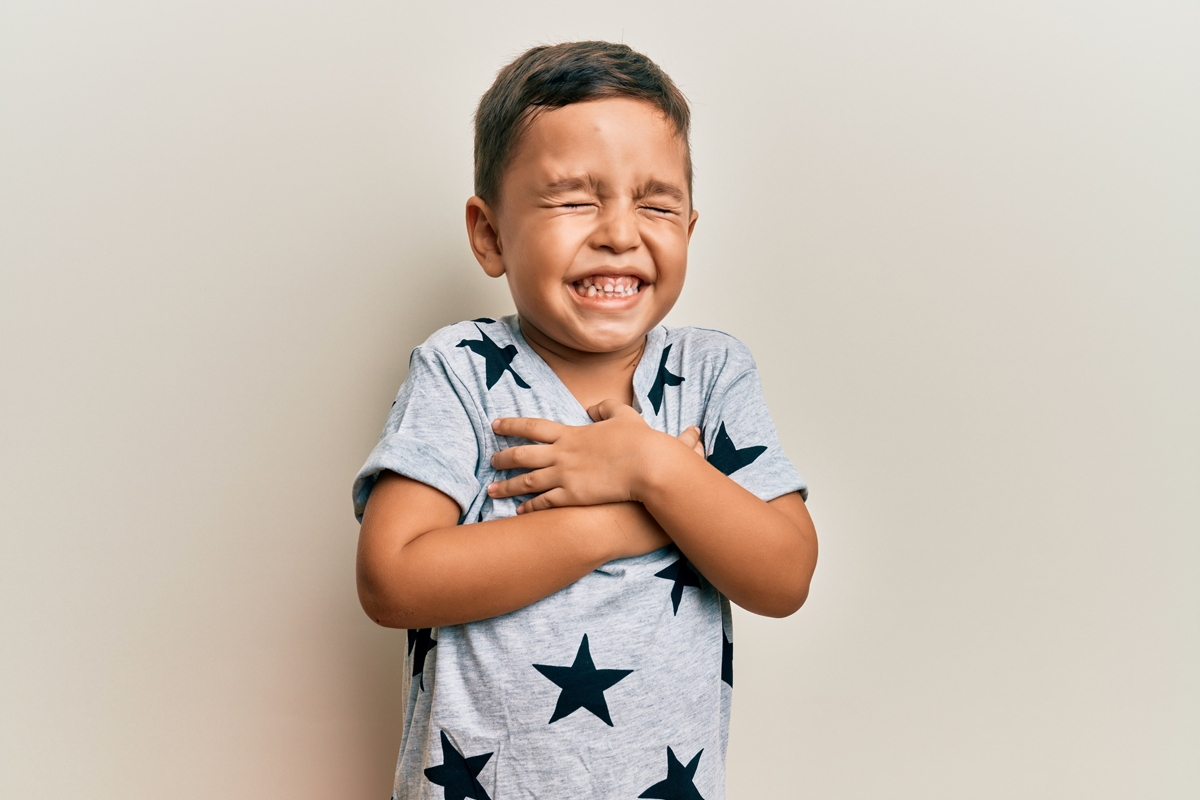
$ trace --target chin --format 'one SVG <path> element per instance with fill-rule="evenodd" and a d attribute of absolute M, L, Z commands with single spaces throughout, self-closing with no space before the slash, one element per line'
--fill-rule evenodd
<path fill-rule="evenodd" d="M 628 309 L 623 313 L 608 309 L 600 311 L 581 310 L 577 307 L 560 309 L 558 314 L 530 315 L 517 306 L 519 315 L 536 328 L 541 335 L 575 351 L 598 354 L 617 352 L 638 344 L 655 323 L 633 309 Z"/>
<path fill-rule="evenodd" d="M 635 326 L 624 326 L 616 327 L 600 326 L 599 328 L 579 333 L 576 337 L 580 344 L 579 349 L 589 352 L 602 353 L 616 352 L 627 348 L 638 343 L 645 335 L 647 331 Z"/>

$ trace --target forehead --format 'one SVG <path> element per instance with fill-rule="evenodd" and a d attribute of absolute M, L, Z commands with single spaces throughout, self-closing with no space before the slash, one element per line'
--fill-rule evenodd
<path fill-rule="evenodd" d="M 504 185 L 550 183 L 568 176 L 589 175 L 601 183 L 656 180 L 674 184 L 686 191 L 686 144 L 678 134 L 672 122 L 652 103 L 631 98 L 619 97 L 592 100 L 544 111 L 536 115 L 524 131 L 505 174 Z"/>

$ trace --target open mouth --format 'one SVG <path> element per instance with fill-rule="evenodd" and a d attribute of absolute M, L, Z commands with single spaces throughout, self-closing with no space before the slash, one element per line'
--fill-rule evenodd
<path fill-rule="evenodd" d="M 634 276 L 589 276 L 573 284 L 573 288 L 579 296 L 586 297 L 623 298 L 638 294 L 642 287 L 642 281 Z"/>

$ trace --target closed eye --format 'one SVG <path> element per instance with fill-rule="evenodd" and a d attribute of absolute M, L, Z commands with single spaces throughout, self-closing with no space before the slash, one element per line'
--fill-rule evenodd
<path fill-rule="evenodd" d="M 662 214 L 670 214 L 674 213 L 672 210 L 658 207 L 645 206 L 646 209 L 652 211 Z"/>

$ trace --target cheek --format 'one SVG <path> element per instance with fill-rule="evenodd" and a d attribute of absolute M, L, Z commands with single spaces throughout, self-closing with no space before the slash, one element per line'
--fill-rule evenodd
<path fill-rule="evenodd" d="M 543 239 L 537 246 L 527 246 L 512 253 L 512 267 L 508 269 L 507 274 L 510 292 L 518 308 L 525 313 L 534 313 L 536 309 L 546 306 L 561 288 L 564 276 L 570 265 L 569 258 L 564 265 L 562 253 Z"/>
<path fill-rule="evenodd" d="M 553 259 L 555 253 L 562 249 L 569 236 L 570 230 L 558 219 L 543 219 L 532 222 L 521 229 L 516 241 L 517 248 L 525 259 L 536 262 L 543 263 Z"/>
<path fill-rule="evenodd" d="M 659 277 L 668 280 L 681 278 L 686 269 L 687 257 L 687 238 L 678 230 L 662 228 L 645 233 L 644 239 L 653 251 L 655 260 L 664 274 Z"/>
<path fill-rule="evenodd" d="M 529 285 L 545 285 L 561 282 L 570 271 L 577 255 L 579 248 L 576 241 L 567 234 L 571 232 L 554 227 L 548 227 L 529 239 L 522 251 L 519 263 L 524 273 L 524 282 Z"/>

